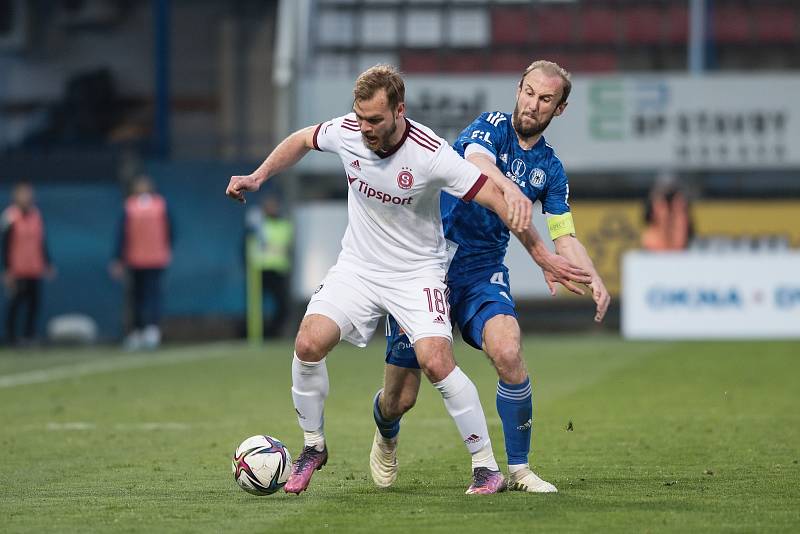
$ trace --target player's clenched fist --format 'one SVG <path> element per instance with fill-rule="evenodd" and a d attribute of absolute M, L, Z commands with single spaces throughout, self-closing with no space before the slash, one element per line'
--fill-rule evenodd
<path fill-rule="evenodd" d="M 232 176 L 226 191 L 226 195 L 241 202 L 246 202 L 244 195 L 245 192 L 253 192 L 258 191 L 260 187 L 260 183 L 254 175 L 249 175 L 247 176 Z"/>

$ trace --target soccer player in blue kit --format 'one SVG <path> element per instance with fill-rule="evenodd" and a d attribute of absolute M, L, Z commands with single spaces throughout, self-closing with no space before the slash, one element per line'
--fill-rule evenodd
<path fill-rule="evenodd" d="M 441 202 L 445 235 L 455 251 L 448 273 L 450 316 L 457 323 L 465 341 L 488 355 L 498 374 L 496 404 L 503 428 L 509 473 L 509 489 L 536 493 L 557 492 L 556 486 L 538 477 L 528 465 L 532 428 L 532 388 L 521 351 L 520 335 L 507 269 L 503 263 L 510 235 L 500 218 L 483 207 L 443 194 Z M 541 202 L 557 253 L 583 270 L 583 276 L 570 278 L 589 287 L 596 305 L 595 321 L 602 321 L 610 302 L 610 297 L 588 254 L 576 237 L 568 200 L 569 190 L 567 178 L 561 163 L 542 135 L 552 119 L 564 113 L 571 87 L 570 74 L 555 63 L 541 60 L 533 63 L 524 71 L 518 86 L 514 113 L 484 112 L 461 133 L 453 146 L 460 155 L 480 168 L 486 176 L 499 175 L 515 182 L 527 197 Z M 375 396 L 373 410 L 377 427 L 370 457 L 371 474 L 377 486 L 387 487 L 393 483 L 397 474 L 397 444 L 401 416 L 413 407 L 420 386 L 420 374 L 413 347 L 392 317 L 387 322 L 387 362 L 383 389 Z M 533 257 L 544 244 L 534 229 L 515 234 Z M 545 271 L 545 277 L 551 294 L 555 294 L 555 283 L 559 282 L 573 292 L 583 294 L 583 290 L 566 279 L 556 279 Z"/>

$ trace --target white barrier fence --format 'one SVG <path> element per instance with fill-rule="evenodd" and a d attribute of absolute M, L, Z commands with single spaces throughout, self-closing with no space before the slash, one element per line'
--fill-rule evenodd
<path fill-rule="evenodd" d="M 703 253 L 662 253 L 628 252 L 623 259 L 622 286 L 622 331 L 625 338 L 645 339 L 780 338 L 800 338 L 800 252 L 750 254 L 744 253 L 715 254 Z"/>
<path fill-rule="evenodd" d="M 296 246 L 292 294 L 299 301 L 307 301 L 320 283 L 331 266 L 335 263 L 341 248 L 341 240 L 347 226 L 347 206 L 345 201 L 312 202 L 300 206 L 295 210 Z M 509 269 L 512 294 L 518 298 L 534 298 L 545 297 L 549 295 L 541 270 L 533 261 L 516 239 L 512 238 L 506 258 L 506 265 Z M 534 207 L 534 223 L 539 233 L 552 248 L 545 220 L 541 213 L 541 208 L 537 202 Z"/>

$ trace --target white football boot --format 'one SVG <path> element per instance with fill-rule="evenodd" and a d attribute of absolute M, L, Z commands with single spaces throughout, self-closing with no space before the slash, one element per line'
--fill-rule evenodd
<path fill-rule="evenodd" d="M 532 470 L 525 468 L 509 474 L 508 489 L 515 491 L 522 491 L 534 493 L 553 493 L 557 492 L 557 488 L 552 484 L 543 480 L 535 474 Z"/>
<path fill-rule="evenodd" d="M 398 436 L 390 439 L 384 438 L 376 428 L 376 430 L 370 454 L 370 469 L 373 480 L 378 487 L 385 488 L 391 486 L 396 479 L 398 470 L 397 452 Z"/>

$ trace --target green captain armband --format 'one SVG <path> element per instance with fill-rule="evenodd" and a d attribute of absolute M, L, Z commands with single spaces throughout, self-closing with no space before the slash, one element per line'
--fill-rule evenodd
<path fill-rule="evenodd" d="M 568 234 L 575 235 L 575 228 L 572 215 L 570 212 L 558 215 L 549 215 L 547 219 L 547 223 L 550 236 L 552 240 L 556 240 L 558 238 Z"/>

